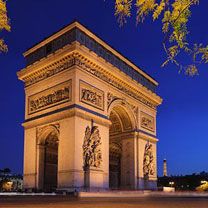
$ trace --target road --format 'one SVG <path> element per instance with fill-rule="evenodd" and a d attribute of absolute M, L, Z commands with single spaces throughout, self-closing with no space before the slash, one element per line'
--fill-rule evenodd
<path fill-rule="evenodd" d="M 150 197 L 128 198 L 82 198 L 80 199 L 67 196 L 9 196 L 11 197 L 6 196 L 2 197 L 1 195 L 0 200 L 0 207 L 3 208 L 45 208 L 87 208 L 146 208 L 208 208 L 208 198 L 196 198 L 198 197 L 192 198 L 188 197 L 184 198 L 180 197 Z"/>

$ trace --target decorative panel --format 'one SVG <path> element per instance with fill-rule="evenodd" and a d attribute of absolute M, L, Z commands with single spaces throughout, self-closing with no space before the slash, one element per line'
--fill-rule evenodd
<path fill-rule="evenodd" d="M 154 117 L 151 116 L 143 112 L 140 112 L 140 117 L 141 127 L 153 132 L 155 131 L 155 122 Z"/>
<path fill-rule="evenodd" d="M 82 102 L 89 105 L 101 110 L 104 110 L 104 92 L 101 90 L 81 80 L 80 81 L 80 102 Z"/>
<path fill-rule="evenodd" d="M 71 101 L 72 95 L 72 87 L 71 80 L 67 81 L 52 87 L 47 89 L 43 91 L 28 97 L 28 113 L 29 115 L 52 107 L 66 102 Z"/>

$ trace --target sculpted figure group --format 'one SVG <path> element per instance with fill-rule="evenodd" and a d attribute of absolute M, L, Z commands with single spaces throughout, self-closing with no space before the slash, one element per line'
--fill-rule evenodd
<path fill-rule="evenodd" d="M 91 167 L 99 168 L 101 165 L 102 160 L 101 143 L 101 138 L 99 134 L 99 131 L 98 126 L 92 126 L 91 129 L 88 125 L 85 131 L 85 134 L 83 146 L 83 153 L 84 169 L 87 169 Z"/>
<path fill-rule="evenodd" d="M 155 171 L 154 158 L 153 154 L 152 143 L 151 145 L 148 141 L 147 144 L 145 146 L 144 156 L 143 163 L 143 169 L 144 177 L 147 178 L 149 177 L 147 176 L 154 175 Z"/>

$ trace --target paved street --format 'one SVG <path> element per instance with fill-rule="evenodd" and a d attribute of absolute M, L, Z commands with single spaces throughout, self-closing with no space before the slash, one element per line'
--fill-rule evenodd
<path fill-rule="evenodd" d="M 159 197 L 129 198 L 121 198 L 117 199 L 113 198 L 85 198 L 80 199 L 74 198 L 67 196 L 13 196 L 9 197 L 0 197 L 0 207 L 8 208 L 8 207 L 35 208 L 64 208 L 64 207 L 71 208 L 71 207 L 76 208 L 110 208 L 108 207 L 115 208 L 131 208 L 135 207 L 140 208 L 208 208 L 208 198 L 178 198 L 174 197 L 168 198 L 163 197 Z"/>

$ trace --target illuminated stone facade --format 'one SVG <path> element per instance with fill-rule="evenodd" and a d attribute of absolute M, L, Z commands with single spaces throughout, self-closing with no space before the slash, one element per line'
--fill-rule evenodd
<path fill-rule="evenodd" d="M 18 78 L 25 83 L 25 121 L 23 125 L 25 130 L 24 139 L 24 188 L 48 191 L 57 189 L 71 191 L 103 189 L 155 189 L 157 177 L 156 145 L 157 141 L 156 132 L 156 118 L 157 106 L 161 104 L 162 100 L 155 92 L 158 83 L 79 23 L 74 21 L 73 23 L 33 47 L 24 53 L 27 66 L 18 72 Z"/>

